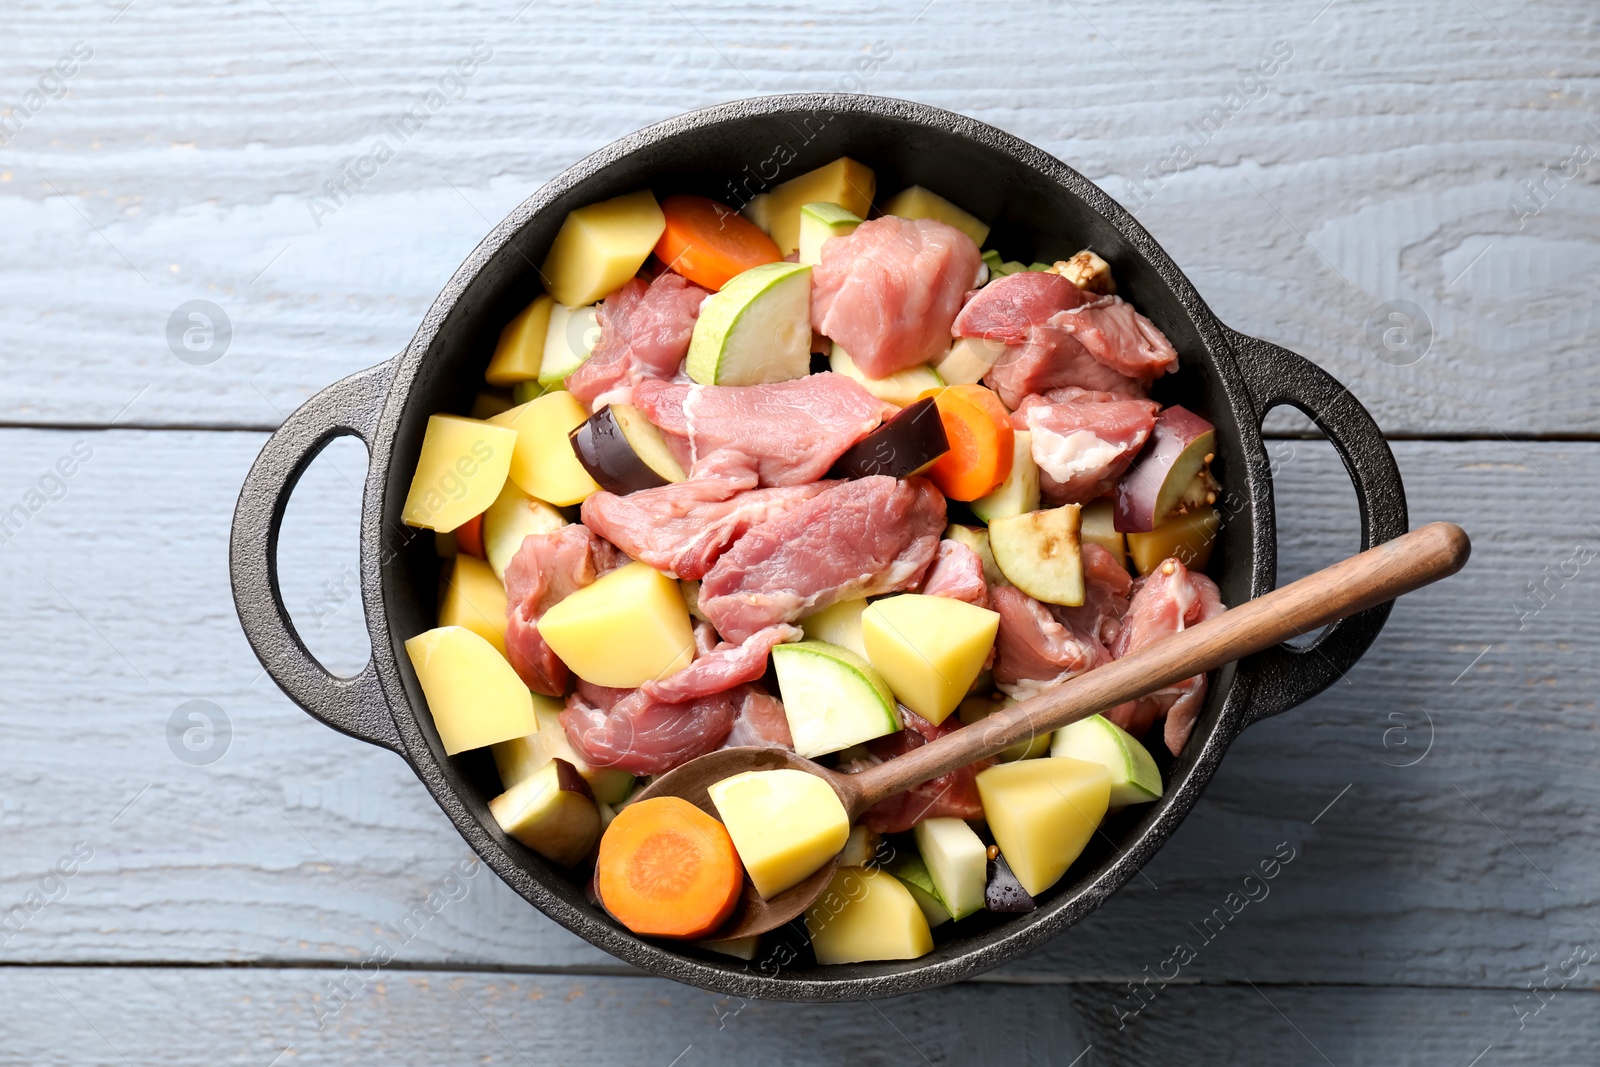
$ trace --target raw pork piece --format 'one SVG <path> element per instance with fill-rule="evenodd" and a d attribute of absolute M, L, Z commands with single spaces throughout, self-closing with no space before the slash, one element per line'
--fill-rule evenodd
<path fill-rule="evenodd" d="M 1207 576 L 1191 571 L 1175 558 L 1165 561 L 1147 576 L 1139 580 L 1111 652 L 1117 659 L 1225 611 L 1216 585 Z M 1165 715 L 1164 740 L 1173 755 L 1180 753 L 1189 736 L 1206 697 L 1207 677 L 1199 674 L 1106 714 L 1110 718 L 1136 736 L 1142 736 L 1156 720 Z"/>
<path fill-rule="evenodd" d="M 662 773 L 721 746 L 729 735 L 747 692 L 754 686 L 742 686 L 679 703 L 652 698 L 644 689 L 615 689 L 594 685 L 580 679 L 575 693 L 569 695 L 559 721 L 575 749 L 591 766 L 616 768 L 638 775 Z"/>
<path fill-rule="evenodd" d="M 897 409 L 872 397 L 861 385 L 839 374 L 826 372 L 787 382 L 748 386 L 711 386 L 643 381 L 633 391 L 633 402 L 664 432 L 687 441 L 692 475 L 728 461 L 717 453 L 732 452 L 748 460 L 762 486 L 787 486 L 815 482 L 827 472 L 837 458 Z"/>
<path fill-rule="evenodd" d="M 920 478 L 901 481 L 882 475 L 834 483 L 820 494 L 751 529 L 730 548 L 705 575 L 700 590 L 700 610 L 726 639 L 740 642 L 770 625 L 793 621 L 843 599 L 880 594 L 904 588 L 924 573 L 934 556 L 945 522 L 945 500 L 933 486 Z"/>
<path fill-rule="evenodd" d="M 639 688 L 653 699 L 669 702 L 682 702 L 727 690 L 744 683 L 759 680 L 766 671 L 770 650 L 778 644 L 803 640 L 804 634 L 798 627 L 781 624 L 760 630 L 741 643 L 722 642 L 707 650 L 702 645 L 701 630 L 711 628 L 703 624 L 695 628 L 699 654 L 689 666 L 662 680 L 646 682 Z"/>
<path fill-rule="evenodd" d="M 867 377 L 880 378 L 933 360 L 950 348 L 950 329 L 968 291 L 974 287 L 982 261 L 978 248 L 969 237 L 948 224 L 931 219 L 912 220 L 887 215 L 861 224 L 851 235 L 831 239 L 823 245 L 821 262 L 812 269 L 812 329 L 838 343 Z"/>
<path fill-rule="evenodd" d="M 757 685 L 744 686 L 742 703 L 736 714 L 733 726 L 722 747 L 771 747 L 793 749 L 792 737 L 782 703 Z"/>
<path fill-rule="evenodd" d="M 982 804 L 975 783 L 977 773 L 994 764 L 994 759 L 985 759 L 948 773 L 881 801 L 866 812 L 862 821 L 868 828 L 881 833 L 903 832 L 926 818 L 951 817 L 969 820 L 983 818 Z M 841 765 L 841 772 L 852 773 L 903 754 L 961 727 L 959 720 L 952 719 L 935 726 L 903 707 L 901 713 L 907 727 L 897 733 L 866 742 L 872 759 Z"/>
<path fill-rule="evenodd" d="M 1125 568 L 1110 551 L 1098 544 L 1085 543 L 1081 546 L 1082 562 L 1085 579 L 1085 600 L 1083 605 L 1075 607 L 1052 605 L 1048 608 L 1058 621 L 1076 632 L 1095 635 L 1108 650 L 1112 647 L 1128 609 L 1133 582 Z"/>
<path fill-rule="evenodd" d="M 1019 701 L 1035 695 L 1059 683 L 1110 661 L 1112 657 L 1095 634 L 1061 622 L 1039 601 L 1010 586 L 998 586 L 990 591 L 991 606 L 1000 614 L 993 674 L 996 688 Z"/>
<path fill-rule="evenodd" d="M 702 471 L 689 480 L 620 496 L 606 491 L 595 492 L 582 503 L 582 522 L 632 557 L 676 578 L 699 580 L 723 552 L 752 526 L 771 519 L 824 491 L 832 482 L 758 489 L 755 471 L 743 456 L 726 450 L 702 463 Z"/>
<path fill-rule="evenodd" d="M 939 543 L 936 555 L 922 583 L 921 592 L 928 595 L 948 597 L 984 608 L 989 608 L 988 589 L 983 575 L 981 559 L 969 546 L 946 538 Z"/>
<path fill-rule="evenodd" d="M 955 336 L 989 338 L 1007 345 L 984 380 L 1010 408 L 1017 408 L 1027 395 L 1069 385 L 1134 397 L 1144 397 L 1150 381 L 1176 366 L 1176 355 L 1153 325 L 1115 297 L 1094 298 L 1060 275 L 1027 271 L 1005 276 L 977 291 L 958 315 L 951 329 Z"/>
<path fill-rule="evenodd" d="M 606 297 L 597 314 L 601 334 L 589 358 L 567 379 L 567 389 L 593 410 L 609 402 L 628 403 L 632 387 L 645 378 L 671 379 L 685 358 L 700 305 L 710 293 L 667 271 L 650 283 L 634 278 Z"/>
<path fill-rule="evenodd" d="M 1065 386 L 1042 396 L 1036 394 L 1025 397 L 1012 417 L 1013 427 L 1031 432 L 1031 453 L 1040 470 L 1042 498 L 1051 506 L 1087 502 L 1110 491 L 1136 457 L 1152 431 L 1160 406 L 1157 402 Z"/>
<path fill-rule="evenodd" d="M 505 638 L 507 659 L 529 689 L 550 696 L 561 696 L 566 692 L 569 670 L 543 640 L 536 627 L 540 617 L 562 599 L 629 561 L 616 548 L 581 524 L 572 524 L 548 534 L 527 536 L 506 569 L 507 623 Z"/>

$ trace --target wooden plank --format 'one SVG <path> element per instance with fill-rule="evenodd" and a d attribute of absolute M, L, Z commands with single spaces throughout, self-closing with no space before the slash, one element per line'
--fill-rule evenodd
<path fill-rule="evenodd" d="M 95 850 L 54 901 L 0 941 L 0 960 L 15 962 L 176 961 L 344 964 L 369 950 L 375 931 L 407 915 L 467 852 L 400 760 L 329 731 L 294 709 L 260 674 L 231 612 L 225 544 L 233 495 L 262 438 L 250 433 L 1 430 L 0 505 L 20 501 L 75 443 L 93 453 L 0 552 L 0 581 L 10 608 L 0 620 L 0 730 L 9 748 L 0 769 L 1 911 L 22 900 L 79 841 Z M 1195 813 L 1146 871 L 1096 915 L 1004 973 L 1026 980 L 1128 979 L 1157 968 L 1283 840 L 1298 858 L 1198 956 L 1192 975 L 1208 980 L 1516 986 L 1590 935 L 1600 871 L 1592 851 L 1570 847 L 1576 833 L 1600 823 L 1593 656 L 1600 620 L 1592 561 L 1559 585 L 1521 630 L 1514 606 L 1536 579 L 1600 536 L 1579 502 L 1595 499 L 1597 444 L 1401 442 L 1396 448 L 1411 490 L 1413 522 L 1456 518 L 1475 536 L 1475 556 L 1462 576 L 1399 604 L 1379 646 L 1332 692 L 1243 736 Z M 292 506 L 285 535 L 286 598 L 329 661 L 355 667 L 364 640 L 354 603 L 327 605 L 352 560 L 359 447 L 314 464 Z M 486 875 L 405 946 L 409 963 L 604 970 L 616 963 L 547 921 Z M 1337 460 L 1318 442 L 1278 443 L 1286 579 L 1356 548 L 1351 493 Z M 185 763 L 168 747 L 168 721 L 187 700 L 212 700 L 231 721 L 232 741 L 214 764 Z M 315 598 L 329 617 L 319 631 Z"/>
<path fill-rule="evenodd" d="M 524 1064 L 606 1062 L 689 1065 L 747 1063 L 901 1065 L 910 1063 L 1227 1064 L 1242 1063 L 1432 1065 L 1584 1063 L 1600 1032 L 1600 999 L 1593 991 L 1562 991 L 1518 1031 L 1515 991 L 1308 986 L 1171 986 L 1153 993 L 1144 1011 L 1119 1031 L 1118 989 L 1101 985 L 1009 987 L 993 983 L 963 985 L 881 1002 L 822 1004 L 744 1002 L 656 980 L 606 977 L 379 971 L 364 983 L 355 971 L 0 968 L 0 991 L 8 1004 L 29 1006 L 6 1020 L 7 1051 L 16 1061 L 45 1067 L 135 1063 L 306 1064 L 370 1062 Z M 346 981 L 344 996 L 329 992 Z"/>
<path fill-rule="evenodd" d="M 1420 8 L 1387 0 L 1351 0 L 1272 13 L 1238 2 L 1179 9 L 1160 3 L 878 6 L 713 0 L 654 6 L 549 3 L 516 19 L 518 4 L 482 0 L 435 11 L 336 3 L 252 6 L 219 23 L 198 0 L 101 12 L 26 0 L 9 6 L 7 54 L 22 71 L 42 71 L 82 39 L 94 55 L 3 147 L 0 208 L 10 254 L 0 266 L 0 421 L 31 424 L 271 426 L 320 386 L 400 350 L 449 274 L 494 221 L 565 165 L 632 129 L 693 107 L 754 93 L 841 88 L 866 49 L 893 50 L 865 90 L 926 101 L 995 123 L 1058 154 L 1131 204 L 1227 322 L 1302 351 L 1342 377 L 1396 434 L 1596 434 L 1598 369 L 1589 357 L 1598 192 L 1592 182 L 1553 179 L 1542 211 L 1520 221 L 1507 202 L 1595 136 L 1579 106 L 1596 79 L 1592 6 L 1573 0 Z M 418 101 L 480 40 L 494 52 L 462 89 L 333 215 L 314 217 L 309 203 L 397 114 Z M 1432 350 L 1415 366 L 1395 367 L 1373 354 L 1364 327 L 1374 310 L 1395 298 L 1416 302 L 1433 321 Z M 220 304 L 234 329 L 227 353 L 209 366 L 180 362 L 167 347 L 168 318 L 192 298 Z M 1133 183 L 1208 122 L 1219 127 L 1178 171 L 1140 194 Z M 1227 100 L 1248 70 L 1286 48 L 1293 56 L 1247 100 Z"/>

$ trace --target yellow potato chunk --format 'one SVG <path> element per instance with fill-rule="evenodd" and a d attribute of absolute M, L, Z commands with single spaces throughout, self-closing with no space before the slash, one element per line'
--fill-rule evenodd
<path fill-rule="evenodd" d="M 531 694 L 538 726 L 537 732 L 492 745 L 492 753 L 503 788 L 509 790 L 556 758 L 567 760 L 588 784 L 597 801 L 609 804 L 619 803 L 629 795 L 635 782 L 633 774 L 612 768 L 593 768 L 574 749 L 559 721 L 564 705 L 562 700 L 538 694 Z"/>
<path fill-rule="evenodd" d="M 572 210 L 565 219 L 540 270 L 551 296 L 562 304 L 573 307 L 595 303 L 633 277 L 647 259 L 665 229 L 665 218 L 651 191 L 643 190 Z"/>
<path fill-rule="evenodd" d="M 980 247 L 988 235 L 990 227 L 974 216 L 937 194 L 920 186 L 914 185 L 897 194 L 885 205 L 884 214 L 910 219 L 932 218 L 954 227 L 969 236 Z"/>
<path fill-rule="evenodd" d="M 915 959 L 932 951 L 933 941 L 927 920 L 908 888 L 892 875 L 873 868 L 851 867 L 839 869 L 829 886 L 806 913 L 805 922 L 818 963 L 828 965 L 881 960 Z"/>
<path fill-rule="evenodd" d="M 448 626 L 427 631 L 405 641 L 406 649 L 420 683 L 447 756 L 525 735 L 538 729 L 530 692 L 503 656 L 484 638 L 464 627 Z"/>
<path fill-rule="evenodd" d="M 1139 574 L 1147 575 L 1167 559 L 1175 557 L 1188 568 L 1203 571 L 1209 562 L 1216 536 L 1220 528 L 1220 516 L 1212 506 L 1201 506 L 1170 518 L 1155 529 L 1145 533 L 1127 533 L 1126 537 L 1129 553 Z"/>
<path fill-rule="evenodd" d="M 846 157 L 779 184 L 769 192 L 759 212 L 771 237 L 785 256 L 799 249 L 800 209 L 806 204 L 816 202 L 834 202 L 861 218 L 868 216 L 875 191 L 875 176 L 871 169 Z"/>
<path fill-rule="evenodd" d="M 495 423 L 449 415 L 432 415 L 428 421 L 421 450 L 402 514 L 405 524 L 447 533 L 487 509 L 497 496 L 506 479 L 518 441 L 515 433 Z"/>
<path fill-rule="evenodd" d="M 981 670 L 996 637 L 999 613 L 946 597 L 906 593 L 871 603 L 861 614 L 861 633 L 870 663 L 880 673 L 899 701 L 933 724 L 940 724 L 958 707 Z"/>
<path fill-rule="evenodd" d="M 975 778 L 986 817 L 994 839 L 1023 888 L 1031 895 L 1038 895 L 1057 882 L 1086 846 L 1109 808 L 1110 777 L 1105 765 L 1067 758 L 1045 758 L 1003 763 L 981 771 Z"/>
<path fill-rule="evenodd" d="M 530 496 L 557 506 L 575 505 L 600 488 L 576 458 L 567 434 L 590 417 L 581 402 L 569 392 L 558 391 L 546 394 L 492 418 L 490 424 L 511 429 L 517 434 L 509 468 L 509 478 Z M 499 493 L 499 486 L 481 510 L 486 509 Z"/>
<path fill-rule="evenodd" d="M 548 610 L 538 622 L 539 633 L 560 659 L 581 678 L 598 685 L 630 689 L 650 680 L 667 678 L 691 663 L 695 649 L 688 612 L 676 582 L 642 562 L 634 562 L 606 575 L 588 587 L 578 590 Z"/>
<path fill-rule="evenodd" d="M 549 295 L 541 295 L 507 324 L 502 331 L 494 354 L 485 373 L 485 380 L 494 386 L 505 386 L 538 378 L 544 350 L 546 335 L 554 302 Z"/>
<path fill-rule="evenodd" d="M 440 605 L 438 623 L 440 627 L 462 627 L 472 631 L 488 641 L 500 654 L 505 655 L 504 637 L 506 626 L 507 599 L 504 587 L 485 561 L 463 553 L 454 558 L 444 595 Z"/>
<path fill-rule="evenodd" d="M 851 832 L 847 813 L 834 791 L 823 779 L 802 770 L 786 769 L 745 772 L 712 785 L 708 792 L 754 886 L 763 899 L 770 899 L 804 880 L 831 860 L 844 846 Z"/>

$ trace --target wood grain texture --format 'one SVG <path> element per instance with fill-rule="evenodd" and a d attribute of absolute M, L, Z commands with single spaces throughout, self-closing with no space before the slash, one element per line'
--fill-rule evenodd
<path fill-rule="evenodd" d="M 1552 967 L 1593 930 L 1600 875 L 1592 850 L 1573 846 L 1600 827 L 1595 645 L 1600 633 L 1594 562 L 1563 583 L 1521 630 L 1514 606 L 1528 584 L 1600 536 L 1588 523 L 1600 446 L 1582 443 L 1401 442 L 1396 449 L 1411 492 L 1414 523 L 1455 518 L 1474 536 L 1475 556 L 1461 576 L 1402 601 L 1379 643 L 1342 684 L 1303 708 L 1249 730 L 1193 814 L 1146 870 L 1096 915 L 1000 975 L 1027 981 L 1131 980 L 1158 966 L 1283 841 L 1299 858 L 1185 970 L 1199 980 L 1514 987 Z M 95 850 L 58 900 L 0 946 L 0 960 L 18 963 L 140 961 L 340 964 L 361 959 L 381 930 L 411 913 L 468 852 L 401 760 L 320 727 L 272 689 L 244 644 L 228 600 L 225 547 L 233 493 L 262 439 L 249 433 L 1 431 L 0 502 L 16 501 L 77 440 L 93 447 L 63 499 L 49 503 L 0 552 L 0 579 L 11 609 L 0 620 L 0 730 L 10 753 L 0 770 L 0 823 L 6 834 L 0 902 L 20 902 L 80 840 Z M 320 653 L 347 670 L 360 665 L 364 638 L 353 602 L 334 612 L 319 631 L 311 603 L 352 564 L 359 446 L 319 459 L 295 497 L 285 534 L 285 596 Z M 486 873 L 467 896 L 424 925 L 399 953 L 409 964 L 614 971 L 617 963 L 547 921 Z M 1285 581 L 1339 558 L 1357 547 L 1352 495 L 1338 462 L 1320 442 L 1277 442 Z M 209 699 L 226 711 L 234 733 L 224 756 L 206 767 L 183 764 L 168 746 L 167 723 L 181 703 Z"/>
<path fill-rule="evenodd" d="M 1570 179 L 1546 180 L 1578 144 L 1600 145 L 1587 117 L 1600 66 L 1592 45 L 1600 12 L 1579 0 L 1412 5 L 1386 0 L 1317 0 L 1264 13 L 1255 4 L 896 4 L 688 2 L 646 5 L 478 0 L 449 5 L 135 3 L 129 7 L 20 0 L 7 6 L 4 90 L 14 102 L 77 40 L 94 50 L 59 98 L 47 101 L 0 150 L 0 214 L 9 252 L 0 268 L 0 420 L 29 424 L 272 426 L 320 386 L 400 350 L 443 283 L 492 222 L 568 163 L 639 126 L 697 106 L 757 93 L 843 88 L 856 60 L 878 41 L 894 54 L 863 87 L 980 117 L 1043 146 L 1131 204 L 1227 323 L 1301 351 L 1338 375 L 1394 434 L 1597 434 L 1593 293 L 1600 205 L 1591 163 Z M 493 58 L 335 214 L 314 220 L 308 200 L 481 40 Z M 225 356 L 207 367 L 183 364 L 167 349 L 166 324 L 176 306 L 199 297 L 223 306 L 235 333 Z M 1377 359 L 1365 336 L 1368 316 L 1394 298 L 1414 301 L 1433 322 L 1432 350 L 1413 366 Z M 1203 138 L 1193 133 L 1275 47 L 1293 57 Z M 1507 203 L 1534 179 L 1547 184 L 1540 212 L 1520 220 Z M 1187 138 L 1194 157 L 1165 175 L 1160 164 Z M 1133 184 L 1149 168 L 1160 179 L 1143 194 Z"/>
<path fill-rule="evenodd" d="M 381 971 L 363 983 L 353 970 L 238 970 L 204 973 L 139 968 L 97 969 L 26 968 L 0 972 L 0 993 L 10 1005 L 28 1007 L 6 1019 L 7 1053 L 35 1067 L 178 1063 L 263 1067 L 268 1064 L 535 1064 L 605 1062 L 685 1067 L 709 1064 L 857 1064 L 869 1067 L 987 1063 L 1075 1065 L 1227 1065 L 1264 1063 L 1388 1067 L 1481 1063 L 1588 1063 L 1600 1031 L 1600 996 L 1591 991 L 1561 992 L 1519 1031 L 1512 997 L 1504 991 L 1318 986 L 1168 986 L 1120 1031 L 1116 990 L 1097 984 L 1022 987 L 971 983 L 892 1000 L 835 1005 L 744 1002 L 656 980 L 585 976 L 527 976 Z M 329 992 L 342 979 L 348 994 Z"/>

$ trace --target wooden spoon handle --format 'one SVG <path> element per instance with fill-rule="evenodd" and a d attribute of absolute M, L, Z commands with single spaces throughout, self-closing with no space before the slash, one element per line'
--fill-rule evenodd
<path fill-rule="evenodd" d="M 1458 572 L 1468 558 L 1471 544 L 1462 528 L 1437 521 L 1315 573 L 985 718 L 980 727 L 962 729 L 858 774 L 839 776 L 852 820 L 880 800 L 1039 735 L 1275 645 Z"/>

